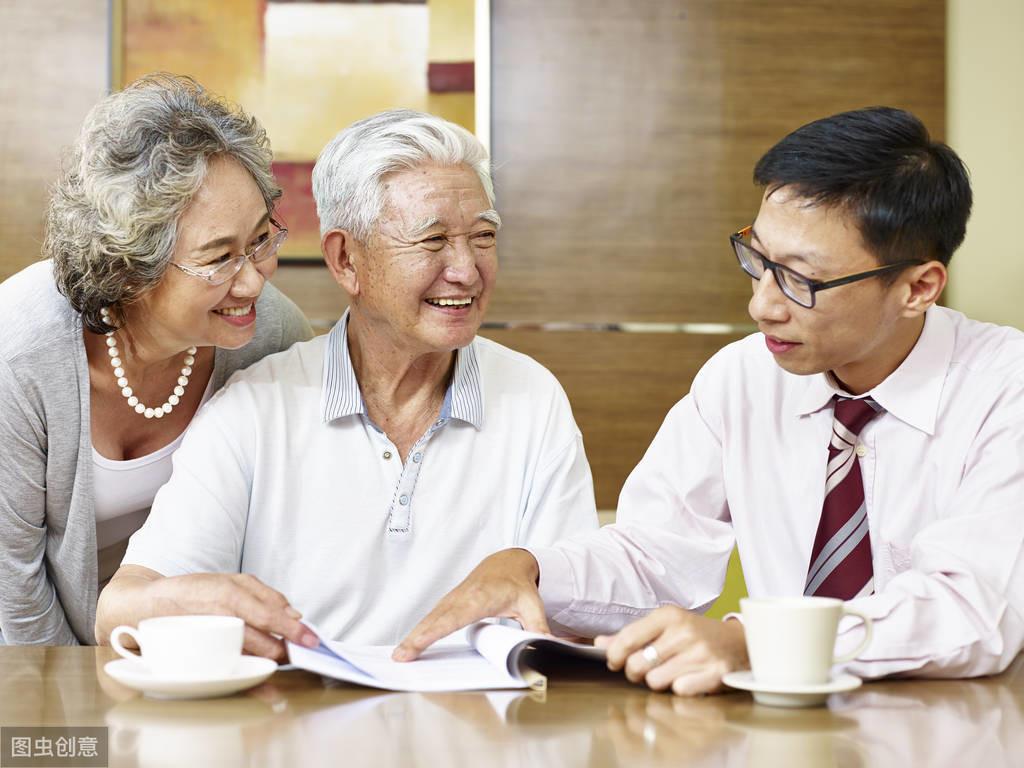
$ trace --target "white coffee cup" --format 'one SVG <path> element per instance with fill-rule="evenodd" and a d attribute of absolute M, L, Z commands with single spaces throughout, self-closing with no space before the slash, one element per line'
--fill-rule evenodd
<path fill-rule="evenodd" d="M 829 683 L 831 666 L 852 660 L 868 646 L 872 637 L 872 620 L 864 614 L 847 608 L 840 599 L 822 597 L 783 597 L 779 598 L 743 598 L 740 602 L 747 647 L 754 679 L 758 684 L 786 686 L 807 686 Z M 863 621 L 865 635 L 861 643 L 852 651 L 840 657 L 833 656 L 839 621 L 845 615 L 856 616 Z"/>
<path fill-rule="evenodd" d="M 111 633 L 110 642 L 115 651 L 125 659 L 140 660 L 140 655 L 127 650 L 121 643 L 121 635 L 128 635 L 134 639 L 140 650 L 141 659 L 154 675 L 179 679 L 211 679 L 228 677 L 233 673 L 241 656 L 244 634 L 244 623 L 240 617 L 193 615 L 189 616 L 169 616 L 146 619 L 139 622 L 138 629 L 124 625 L 116 627 Z"/>

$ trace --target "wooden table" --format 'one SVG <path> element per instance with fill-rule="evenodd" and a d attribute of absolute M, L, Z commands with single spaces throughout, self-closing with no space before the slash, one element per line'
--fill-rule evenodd
<path fill-rule="evenodd" d="M 737 693 L 689 700 L 651 692 L 589 667 L 551 676 L 546 693 L 385 694 L 335 683 L 298 670 L 278 672 L 262 686 L 231 698 L 197 701 L 151 701 L 119 685 L 103 673 L 103 664 L 116 657 L 109 648 L 0 647 L 0 726 L 108 726 L 110 766 L 378 766 L 522 766 L 532 768 L 547 766 L 819 766 L 980 767 L 1024 766 L 1024 656 L 1000 677 L 963 681 L 891 681 L 869 684 L 850 694 L 832 697 L 827 708 L 788 711 L 755 705 L 747 694 Z"/>

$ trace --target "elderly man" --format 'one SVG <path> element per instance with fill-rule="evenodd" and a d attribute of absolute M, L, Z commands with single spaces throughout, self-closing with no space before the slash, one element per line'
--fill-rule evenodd
<path fill-rule="evenodd" d="M 487 560 L 413 632 L 395 656 L 412 659 L 431 641 L 482 615 L 518 616 L 530 628 L 547 629 L 533 620 L 544 604 L 551 619 L 608 647 L 609 665 L 654 688 L 690 694 L 719 689 L 724 673 L 747 666 L 744 629 L 739 621 L 716 622 L 699 614 L 718 597 L 733 544 L 738 545 L 751 595 L 815 595 L 841 598 L 874 620 L 874 639 L 850 666 L 859 676 L 910 675 L 955 677 L 993 674 L 1006 668 L 1024 645 L 1024 333 L 974 321 L 936 304 L 947 281 L 946 264 L 963 239 L 972 199 L 966 169 L 951 148 L 931 140 L 921 121 L 901 110 L 874 107 L 824 118 L 794 131 L 769 150 L 755 168 L 755 180 L 766 189 L 755 222 L 731 236 L 731 246 L 754 291 L 748 310 L 762 331 L 721 350 L 698 373 L 690 393 L 670 411 L 653 444 L 622 489 L 616 525 L 546 548 L 500 552 Z M 863 631 L 856 623 L 840 628 L 840 651 L 854 648 Z"/>
<path fill-rule="evenodd" d="M 100 598 L 96 634 L 102 644 L 116 624 L 134 624 L 147 616 L 183 613 L 228 613 L 246 619 L 246 649 L 275 658 L 284 654 L 281 638 L 312 645 L 315 641 L 298 620 L 300 615 L 329 636 L 359 643 L 392 644 L 411 628 L 423 607 L 437 601 L 476 561 L 506 546 L 544 546 L 569 533 L 597 528 L 590 471 L 566 395 L 550 373 L 528 357 L 477 336 L 497 274 L 496 234 L 499 226 L 486 151 L 468 131 L 433 116 L 395 110 L 355 123 L 324 148 L 312 174 L 327 267 L 350 299 L 350 308 L 329 335 L 294 346 L 238 374 L 195 420 L 175 458 L 173 477 L 158 493 L 148 523 L 132 538 L 122 566 Z"/>

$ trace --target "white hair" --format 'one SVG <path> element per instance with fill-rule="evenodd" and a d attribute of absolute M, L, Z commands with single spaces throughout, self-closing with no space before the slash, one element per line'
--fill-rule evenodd
<path fill-rule="evenodd" d="M 322 234 L 333 229 L 347 230 L 358 240 L 365 243 L 374 231 L 384 205 L 383 180 L 388 174 L 429 164 L 448 166 L 466 165 L 475 171 L 493 209 L 495 199 L 488 155 L 480 141 L 466 129 L 433 115 L 410 110 L 390 110 L 357 122 L 338 133 L 319 155 L 312 174 L 312 183 Z"/>

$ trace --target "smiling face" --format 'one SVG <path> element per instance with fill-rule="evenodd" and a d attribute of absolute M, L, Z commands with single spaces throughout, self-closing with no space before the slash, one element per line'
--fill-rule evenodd
<path fill-rule="evenodd" d="M 233 278 L 218 286 L 169 266 L 160 282 L 126 310 L 127 326 L 137 337 L 143 333 L 157 345 L 170 350 L 180 350 L 192 346 L 214 346 L 229 349 L 241 347 L 251 340 L 255 331 L 255 304 L 266 280 L 275 272 L 276 256 L 256 265 L 248 261 Z M 236 160 L 225 156 L 214 156 L 209 159 L 206 178 L 178 222 L 176 243 L 171 262 L 203 271 L 251 249 L 271 235 L 267 206 L 253 178 Z"/>
<path fill-rule="evenodd" d="M 853 393 L 864 392 L 879 383 L 896 368 L 913 346 L 924 320 L 921 311 L 908 311 L 907 303 L 913 292 L 910 285 L 918 269 L 909 269 L 898 274 L 893 284 L 876 277 L 818 292 L 814 309 L 803 308 L 783 295 L 770 272 L 752 282 L 753 294 L 748 311 L 766 338 L 766 342 L 777 363 L 788 372 L 801 375 L 830 371 Z M 751 245 L 763 255 L 814 280 L 824 281 L 879 267 L 879 261 L 865 246 L 852 217 L 841 208 L 813 205 L 783 188 L 765 196 L 753 228 Z"/>
<path fill-rule="evenodd" d="M 496 218 L 477 174 L 471 168 L 426 165 L 388 175 L 384 180 L 385 199 L 377 229 L 366 244 L 352 243 L 350 256 L 355 274 L 352 302 L 354 316 L 391 340 L 394 347 L 414 355 L 455 350 L 470 343 L 481 325 L 497 273 Z"/>

